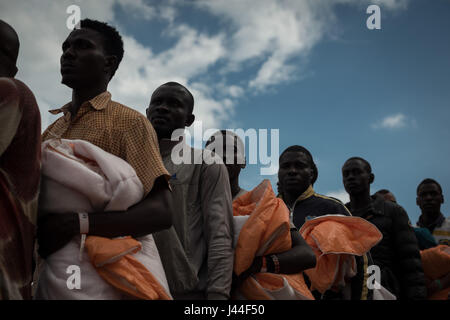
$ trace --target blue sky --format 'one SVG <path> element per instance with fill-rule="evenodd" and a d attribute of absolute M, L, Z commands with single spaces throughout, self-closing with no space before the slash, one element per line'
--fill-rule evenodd
<path fill-rule="evenodd" d="M 106 21 L 118 27 L 124 38 L 125 57 L 109 88 L 114 99 L 144 112 L 151 94 L 158 85 L 171 80 L 182 82 L 193 92 L 196 99 L 195 113 L 206 128 L 280 129 L 280 152 L 292 144 L 304 145 L 312 152 L 319 170 L 319 177 L 315 186 L 317 192 L 345 199 L 340 170 L 345 160 L 352 156 L 362 156 L 372 164 L 376 179 L 371 189 L 390 188 L 415 224 L 419 214 L 415 201 L 415 190 L 420 180 L 430 177 L 440 181 L 446 197 L 450 189 L 449 149 L 450 91 L 450 0 L 384 0 L 362 1 L 352 0 L 214 1 L 165 1 L 127 0 L 82 1 L 21 0 L 0 4 L 1 17 L 16 28 L 21 39 L 18 78 L 24 80 L 34 91 L 42 113 L 43 127 L 55 119 L 47 115 L 48 109 L 60 106 L 70 100 L 70 91 L 60 84 L 59 65 L 60 45 L 69 32 L 65 26 L 68 15 L 65 11 L 70 4 L 79 4 L 82 16 Z M 241 175 L 242 188 L 252 189 L 264 178 L 269 178 L 276 190 L 276 176 L 260 176 L 260 165 L 248 165 Z M 366 26 L 368 4 L 379 4 L 381 11 L 381 30 L 368 30 Z M 448 216 L 449 206 L 446 202 L 441 209 Z"/>

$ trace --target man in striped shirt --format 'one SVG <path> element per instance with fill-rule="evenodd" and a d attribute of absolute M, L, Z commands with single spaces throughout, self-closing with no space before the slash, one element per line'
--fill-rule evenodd
<path fill-rule="evenodd" d="M 421 210 L 421 214 L 417 223 L 418 226 L 422 228 L 427 228 L 434 237 L 438 244 L 443 244 L 450 245 L 450 218 L 444 216 L 441 212 L 441 206 L 444 202 L 444 198 L 442 193 L 442 189 L 439 183 L 432 179 L 425 179 L 418 185 L 416 202 Z"/>

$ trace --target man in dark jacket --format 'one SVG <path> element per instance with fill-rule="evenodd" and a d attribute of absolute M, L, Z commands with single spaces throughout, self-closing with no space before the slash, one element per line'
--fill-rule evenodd
<path fill-rule="evenodd" d="M 370 165 L 364 158 L 352 157 L 346 161 L 342 169 L 344 187 L 350 196 L 350 202 L 347 206 L 354 216 L 362 217 L 375 225 L 383 233 L 383 239 L 371 251 L 372 262 L 381 269 L 381 285 L 391 292 L 399 299 L 426 299 L 427 294 L 419 250 L 416 237 L 406 212 L 403 208 L 392 202 L 386 201 L 380 196 L 370 196 L 370 184 L 375 180 Z"/>
<path fill-rule="evenodd" d="M 297 145 L 293 145 L 284 150 L 280 156 L 279 160 L 278 183 L 278 189 L 279 195 L 283 200 L 289 209 L 291 222 L 299 230 L 308 219 L 330 214 L 344 215 L 349 216 L 351 215 L 347 208 L 338 200 L 318 194 L 314 191 L 313 186 L 318 176 L 318 170 L 314 162 L 312 155 L 306 148 Z M 351 297 L 345 294 L 343 290 L 338 291 L 332 290 L 328 290 L 322 295 L 314 289 L 313 294 L 316 299 L 329 300 L 360 299 L 362 292 L 362 288 L 357 288 L 360 290 L 352 290 Z M 310 282 L 305 273 L 306 284 L 310 285 Z M 358 268 L 358 275 L 362 274 L 361 268 Z"/>
<path fill-rule="evenodd" d="M 283 151 L 279 158 L 278 185 L 279 196 L 283 199 L 290 211 L 290 218 L 294 225 L 299 229 L 310 218 L 316 217 L 328 214 L 337 214 L 350 216 L 350 213 L 344 205 L 339 200 L 319 194 L 314 191 L 313 186 L 318 176 L 318 171 L 311 154 L 307 149 L 301 146 L 295 145 L 289 147 Z"/>

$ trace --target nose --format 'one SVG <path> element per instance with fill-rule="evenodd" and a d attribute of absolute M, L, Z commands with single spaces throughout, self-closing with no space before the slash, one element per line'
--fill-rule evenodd
<path fill-rule="evenodd" d="M 169 109 L 166 103 L 162 103 L 153 108 L 153 111 L 158 114 L 165 114 L 169 113 Z"/>
<path fill-rule="evenodd" d="M 294 167 L 290 167 L 288 170 L 287 174 L 289 175 L 287 176 L 292 176 L 290 177 L 298 175 L 298 170 Z"/>
<path fill-rule="evenodd" d="M 345 183 L 350 183 L 355 181 L 355 176 L 353 174 L 349 173 L 348 175 L 343 177 L 344 184 Z"/>
<path fill-rule="evenodd" d="M 433 198 L 431 194 L 430 193 L 426 193 L 424 197 L 425 201 L 429 201 L 428 202 L 433 200 Z"/>
<path fill-rule="evenodd" d="M 62 64 L 65 61 L 74 59 L 75 58 L 75 54 L 71 47 L 69 47 L 62 53 L 60 61 Z"/>
<path fill-rule="evenodd" d="M 352 172 L 348 172 L 347 177 L 346 176 L 347 180 L 354 180 L 355 178 L 355 174 Z"/>

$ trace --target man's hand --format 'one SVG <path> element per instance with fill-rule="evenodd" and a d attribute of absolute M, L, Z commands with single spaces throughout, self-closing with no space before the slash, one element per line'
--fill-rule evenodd
<path fill-rule="evenodd" d="M 38 239 L 38 251 L 40 256 L 45 259 L 50 255 L 65 246 L 73 237 L 79 233 L 79 223 L 77 213 L 70 214 L 64 213 L 66 214 L 46 214 L 38 219 L 37 237 Z"/>
<path fill-rule="evenodd" d="M 248 269 L 243 272 L 238 276 L 233 272 L 233 290 L 239 288 L 244 282 L 247 278 L 253 274 L 259 273 L 261 270 L 263 262 L 262 259 L 263 259 L 262 255 L 257 257 L 256 256 L 252 264 Z"/>

